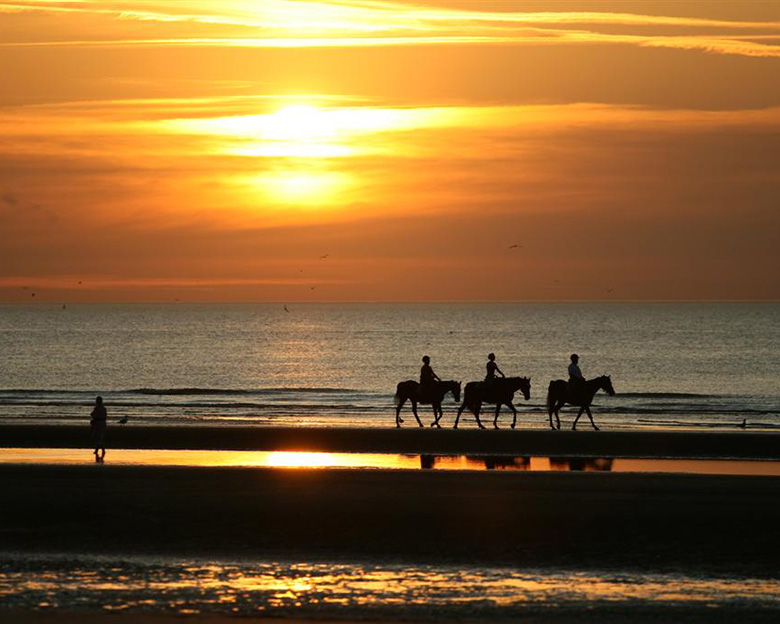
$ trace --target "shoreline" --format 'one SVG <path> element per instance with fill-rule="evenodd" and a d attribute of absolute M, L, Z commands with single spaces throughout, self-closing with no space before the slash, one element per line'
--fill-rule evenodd
<path fill-rule="evenodd" d="M 335 428 L 185 425 L 178 426 L 128 425 L 110 424 L 106 435 L 107 449 L 168 450 L 292 451 L 346 453 L 377 453 L 449 455 L 499 455 L 596 458 L 643 458 L 780 460 L 780 433 L 645 431 L 640 432 L 583 430 L 571 431 L 441 429 L 419 428 Z M 2 424 L 0 428 L 0 448 L 16 448 L 85 449 L 89 447 L 89 425 L 14 425 Z"/>

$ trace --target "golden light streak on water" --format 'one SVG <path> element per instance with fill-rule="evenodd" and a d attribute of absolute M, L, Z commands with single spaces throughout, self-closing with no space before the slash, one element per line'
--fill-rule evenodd
<path fill-rule="evenodd" d="M 770 461 L 576 458 L 442 455 L 345 453 L 278 451 L 268 451 L 138 450 L 109 448 L 105 464 L 121 465 L 229 467 L 258 467 L 288 469 L 308 468 L 361 469 L 380 469 L 491 470 L 526 472 L 570 471 L 575 472 L 646 472 L 691 474 L 780 476 L 780 462 Z M 93 462 L 89 449 L 0 449 L 0 464 L 85 464 Z"/>

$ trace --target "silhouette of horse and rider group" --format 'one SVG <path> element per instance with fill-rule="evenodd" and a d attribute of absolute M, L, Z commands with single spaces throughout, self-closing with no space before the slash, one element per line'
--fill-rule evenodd
<path fill-rule="evenodd" d="M 480 429 L 486 429 L 479 417 L 483 404 L 496 404 L 493 427 L 497 429 L 501 407 L 505 405 L 513 412 L 512 430 L 517 426 L 517 410 L 513 403 L 515 392 L 521 391 L 526 401 L 530 399 L 531 378 L 527 377 L 506 377 L 495 362 L 495 355 L 490 353 L 486 367 L 487 371 L 485 380 L 466 383 L 463 395 L 463 401 L 458 410 L 454 425 L 457 430 L 461 415 L 466 408 L 473 414 Z M 552 380 L 548 386 L 547 407 L 551 430 L 561 430 L 559 411 L 565 404 L 581 407 L 573 423 L 572 429 L 576 429 L 577 423 L 583 412 L 587 414 L 594 429 L 599 429 L 594 422 L 590 407 L 596 393 L 601 389 L 611 396 L 615 395 L 610 377 L 605 375 L 589 380 L 584 378 L 579 368 L 577 354 L 572 354 L 568 369 L 569 380 Z M 440 380 L 430 365 L 430 356 L 422 357 L 423 364 L 419 382 L 412 380 L 399 383 L 395 394 L 396 416 L 396 428 L 404 422 L 399 413 L 407 400 L 411 402 L 412 411 L 419 426 L 424 427 L 417 413 L 417 404 L 432 405 L 434 417 L 431 427 L 441 427 L 440 422 L 443 416 L 442 401 L 449 392 L 457 402 L 461 402 L 461 382 Z M 556 421 L 553 425 L 553 415 Z"/>

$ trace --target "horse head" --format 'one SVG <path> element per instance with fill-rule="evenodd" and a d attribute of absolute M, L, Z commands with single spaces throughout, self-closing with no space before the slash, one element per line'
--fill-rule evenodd
<path fill-rule="evenodd" d="M 607 394 L 614 397 L 616 393 L 612 385 L 611 379 L 609 375 L 604 375 L 599 378 L 600 382 L 600 388 L 604 390 Z"/>
<path fill-rule="evenodd" d="M 461 382 L 456 382 L 452 381 L 451 384 L 450 390 L 456 402 L 460 402 L 461 398 Z"/>
<path fill-rule="evenodd" d="M 522 377 L 520 383 L 520 389 L 523 394 L 525 400 L 530 400 L 531 378 Z"/>
<path fill-rule="evenodd" d="M 516 378 L 512 378 L 511 388 L 512 392 L 521 391 L 523 395 L 525 400 L 530 400 L 530 378 L 522 377 L 518 377 Z"/>

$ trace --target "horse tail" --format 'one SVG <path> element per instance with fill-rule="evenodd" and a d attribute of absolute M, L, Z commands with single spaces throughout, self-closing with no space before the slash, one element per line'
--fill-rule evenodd
<path fill-rule="evenodd" d="M 552 412 L 555 401 L 553 394 L 554 381 L 551 381 L 548 387 L 547 399 L 546 401 L 547 405 L 548 413 Z"/>
<path fill-rule="evenodd" d="M 415 392 L 416 382 L 412 380 L 398 383 L 394 399 L 395 406 L 397 407 L 403 403 L 408 399 L 414 396 Z"/>

